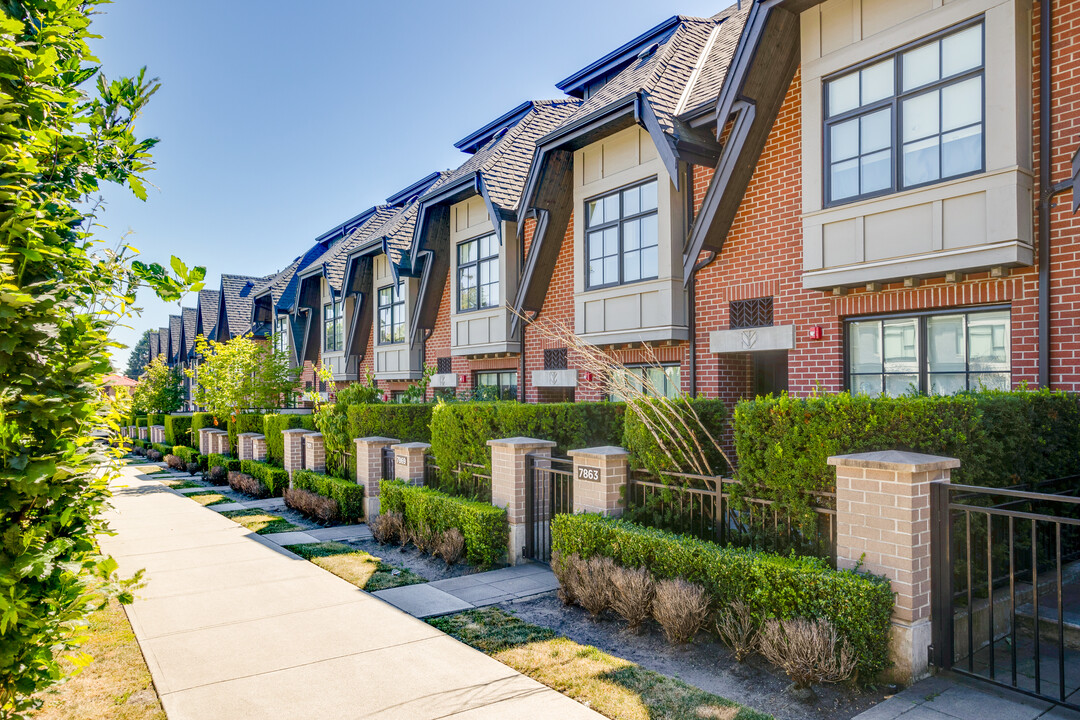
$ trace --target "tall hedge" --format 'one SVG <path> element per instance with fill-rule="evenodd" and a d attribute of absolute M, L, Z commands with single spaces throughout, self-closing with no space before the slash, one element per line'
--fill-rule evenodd
<path fill-rule="evenodd" d="M 727 415 L 726 407 L 722 400 L 700 398 L 676 404 L 684 421 L 694 432 L 697 443 L 703 448 L 713 474 L 726 474 L 729 470 L 728 463 L 714 445 L 720 442 L 724 432 Z M 627 408 L 625 415 L 623 444 L 630 452 L 635 466 L 645 468 L 656 474 L 666 471 L 688 472 L 689 464 L 680 460 L 682 456 L 670 442 L 666 445 L 675 457 L 674 463 L 658 441 L 657 437 L 632 409 Z M 657 415 L 647 404 L 641 408 L 652 419 Z M 661 432 L 660 441 L 668 439 Z M 663 427 L 654 421 L 653 426 Z"/>
<path fill-rule="evenodd" d="M 192 420 L 191 416 L 169 415 L 164 417 L 164 432 L 166 443 L 172 445 L 178 445 L 189 446 L 193 444 L 191 430 Z"/>
<path fill-rule="evenodd" d="M 164 425 L 164 414 L 158 413 L 149 413 L 147 416 L 148 426 L 160 426 Z"/>
<path fill-rule="evenodd" d="M 490 474 L 491 459 L 487 440 L 521 436 L 550 440 L 556 443 L 555 453 L 561 455 L 572 449 L 622 444 L 624 403 L 579 403 L 524 404 L 515 402 L 473 403 L 439 403 L 432 411 L 431 432 L 432 452 L 443 474 L 457 467 L 458 462 L 473 463 L 484 466 Z"/>
<path fill-rule="evenodd" d="M 227 427 L 229 438 L 230 451 L 234 456 L 238 456 L 238 444 L 237 435 L 240 433 L 252 432 L 263 433 L 264 429 L 263 414 L 250 413 L 237 415 L 227 421 Z"/>
<path fill-rule="evenodd" d="M 287 429 L 300 428 L 315 430 L 314 420 L 312 415 L 288 414 L 267 414 L 260 416 L 263 422 L 262 431 L 266 439 L 267 449 L 267 460 L 280 465 L 283 461 L 284 442 L 282 432 Z"/>
<path fill-rule="evenodd" d="M 193 441 L 198 441 L 198 431 L 203 428 L 212 428 L 217 427 L 213 413 L 203 412 L 194 412 L 191 418 L 191 430 Z"/>
<path fill-rule="evenodd" d="M 353 404 L 347 408 L 348 430 L 351 439 L 376 436 L 396 438 L 403 442 L 431 442 L 431 422 L 434 405 L 428 404 L 391 404 Z"/>

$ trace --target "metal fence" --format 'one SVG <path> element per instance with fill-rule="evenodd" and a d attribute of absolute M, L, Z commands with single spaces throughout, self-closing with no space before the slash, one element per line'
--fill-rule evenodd
<path fill-rule="evenodd" d="M 570 458 L 552 457 L 529 454 L 527 458 L 527 472 L 525 482 L 525 542 L 523 553 L 525 557 L 546 563 L 551 561 L 551 536 L 550 521 L 556 514 L 573 512 L 573 462 Z"/>
<path fill-rule="evenodd" d="M 425 459 L 425 468 L 424 477 L 425 485 L 453 495 L 490 503 L 492 495 L 492 484 L 491 475 L 486 466 L 480 464 L 460 462 L 448 472 L 443 472 L 436 462 L 433 456 L 427 455 Z"/>
<path fill-rule="evenodd" d="M 806 492 L 808 512 L 797 513 L 776 500 L 751 497 L 731 492 L 736 481 L 728 478 L 671 472 L 659 479 L 645 471 L 632 471 L 627 491 L 627 515 L 635 522 L 712 541 L 786 553 L 790 551 L 822 557 L 835 567 L 836 549 L 836 495 L 829 492 Z"/>
<path fill-rule="evenodd" d="M 394 464 L 395 462 L 395 452 L 388 446 L 383 446 L 381 452 L 382 479 L 387 480 L 393 480 L 396 476 Z"/>

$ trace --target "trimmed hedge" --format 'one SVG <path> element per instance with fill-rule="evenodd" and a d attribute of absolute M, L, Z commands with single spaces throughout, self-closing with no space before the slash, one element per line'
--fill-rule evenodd
<path fill-rule="evenodd" d="M 204 412 L 196 412 L 192 414 L 191 431 L 193 442 L 198 439 L 198 431 L 203 428 L 211 428 L 216 427 L 215 418 L 212 413 Z"/>
<path fill-rule="evenodd" d="M 232 454 L 238 455 L 238 442 L 237 435 L 240 433 L 252 432 L 263 433 L 264 426 L 262 414 L 249 413 L 239 415 L 229 419 L 227 423 L 227 428 L 229 439 L 229 444 Z"/>
<path fill-rule="evenodd" d="M 192 416 L 167 415 L 164 419 L 164 434 L 166 442 L 173 445 L 181 445 L 188 446 L 193 443 L 191 431 L 192 421 Z"/>
<path fill-rule="evenodd" d="M 672 463 L 667 454 L 662 451 L 654 435 L 636 413 L 628 408 L 625 414 L 623 445 L 631 454 L 635 466 L 644 468 L 656 475 L 666 472 L 689 472 L 690 463 L 680 462 Z M 728 464 L 694 419 L 695 414 L 714 441 L 721 442 L 728 411 L 722 400 L 699 398 L 687 401 L 689 408 L 680 410 L 689 427 L 695 428 L 699 445 L 703 448 L 714 474 L 726 474 L 729 470 Z M 655 411 L 642 407 L 650 417 L 655 417 Z"/>
<path fill-rule="evenodd" d="M 143 416 L 139 416 L 141 417 L 136 417 L 135 422 L 135 426 L 138 428 L 145 428 L 149 427 L 147 420 L 147 417 Z"/>
<path fill-rule="evenodd" d="M 364 519 L 363 487 L 353 482 L 306 470 L 299 470 L 293 472 L 292 487 L 297 489 L 304 490 L 329 498 L 337 502 L 342 520 L 347 523 L 355 523 L 360 522 Z"/>
<path fill-rule="evenodd" d="M 249 459 L 240 461 L 240 471 L 254 478 L 265 488 L 268 496 L 281 496 L 289 484 L 289 474 L 284 470 L 265 463 Z"/>
<path fill-rule="evenodd" d="M 199 460 L 200 454 L 196 449 L 180 445 L 174 445 L 171 452 L 186 463 Z"/>
<path fill-rule="evenodd" d="M 163 455 L 172 454 L 172 446 L 166 443 L 153 443 L 149 446 Z"/>
<path fill-rule="evenodd" d="M 376 436 L 396 438 L 403 442 L 430 442 L 433 404 L 387 404 L 358 404 L 350 405 L 347 410 L 347 422 L 348 432 L 351 439 Z"/>
<path fill-rule="evenodd" d="M 380 481 L 380 507 L 382 513 L 393 512 L 402 513 L 407 528 L 412 529 L 424 525 L 433 532 L 438 533 L 456 527 L 465 538 L 466 555 L 470 563 L 483 567 L 488 567 L 506 562 L 509 539 L 509 532 L 506 510 L 488 504 L 449 495 L 430 488 L 411 485 L 403 481 Z"/>
<path fill-rule="evenodd" d="M 221 467 L 228 471 L 239 471 L 241 466 L 241 461 L 229 456 L 215 453 L 207 455 L 207 466 L 210 470 L 215 467 Z"/>
<path fill-rule="evenodd" d="M 165 415 L 160 413 L 149 413 L 147 416 L 148 426 L 164 426 L 164 419 Z"/>
<path fill-rule="evenodd" d="M 283 454 L 284 446 L 282 432 L 287 429 L 300 428 L 315 430 L 314 417 L 311 415 L 285 414 L 266 414 L 261 416 L 263 420 L 262 431 L 266 439 L 268 460 L 279 464 L 283 462 Z"/>
<path fill-rule="evenodd" d="M 575 552 L 585 559 L 597 555 L 607 556 L 626 568 L 645 568 L 658 578 L 682 578 L 705 586 L 718 607 L 742 599 L 759 618 L 824 618 L 832 622 L 841 636 L 851 644 L 857 658 L 857 675 L 868 683 L 889 666 L 888 640 L 894 597 L 887 579 L 847 570 L 836 571 L 817 558 L 787 557 L 740 548 L 730 547 L 633 524 L 626 521 L 589 514 L 557 515 L 551 520 L 552 550 L 567 558 Z"/>
<path fill-rule="evenodd" d="M 625 404 L 601 402 L 526 404 L 516 402 L 439 403 L 433 408 L 431 424 L 432 452 L 443 475 L 456 468 L 459 462 L 480 464 L 490 473 L 491 455 L 487 440 L 521 436 L 550 440 L 556 443 L 555 454 L 562 455 L 572 449 L 622 444 Z"/>

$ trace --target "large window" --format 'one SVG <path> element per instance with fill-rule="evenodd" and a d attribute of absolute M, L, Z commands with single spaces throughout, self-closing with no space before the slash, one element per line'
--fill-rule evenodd
<path fill-rule="evenodd" d="M 274 346 L 277 351 L 285 353 L 288 349 L 288 319 L 286 315 L 275 319 L 274 340 Z"/>
<path fill-rule="evenodd" d="M 335 352 L 344 350 L 344 332 L 343 301 L 338 301 L 325 304 L 323 318 L 324 350 L 328 352 Z"/>
<path fill-rule="evenodd" d="M 585 237 L 587 266 L 586 279 L 587 290 L 658 278 L 658 244 L 657 183 L 656 179 L 587 201 L 585 205 L 586 231 Z"/>
<path fill-rule="evenodd" d="M 870 197 L 982 171 L 984 164 L 984 57 L 983 24 L 979 22 L 936 36 L 877 59 L 825 82 L 825 202 L 835 204 Z"/>
<path fill-rule="evenodd" d="M 405 288 L 404 281 L 400 281 L 395 285 L 386 286 L 378 290 L 378 344 L 392 344 L 404 342 L 405 338 Z"/>
<path fill-rule="evenodd" d="M 518 386 L 518 371 L 494 371 L 492 372 L 476 372 L 476 382 L 477 388 L 492 388 L 500 400 L 517 400 Z"/>
<path fill-rule="evenodd" d="M 457 272 L 458 294 L 458 311 L 464 311 L 495 307 L 501 305 L 499 287 L 499 249 L 497 237 L 493 234 L 463 242 L 458 245 L 458 267 Z"/>
<path fill-rule="evenodd" d="M 628 367 L 627 371 L 631 376 L 631 384 L 638 390 L 644 392 L 648 395 L 655 395 L 675 399 L 681 394 L 681 370 L 679 365 L 673 365 Z M 608 398 L 613 401 L 625 401 L 630 398 L 621 397 L 621 393 L 611 393 Z"/>
<path fill-rule="evenodd" d="M 875 396 L 882 395 L 897 396 L 911 391 L 943 395 L 982 388 L 1007 389 L 1011 386 L 1010 341 L 1010 312 L 1005 309 L 875 319 L 855 320 L 847 322 L 848 366 L 848 386 L 851 391 Z"/>

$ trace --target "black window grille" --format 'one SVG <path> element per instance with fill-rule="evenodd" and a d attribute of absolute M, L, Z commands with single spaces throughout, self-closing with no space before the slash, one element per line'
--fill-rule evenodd
<path fill-rule="evenodd" d="M 773 300 L 771 296 L 746 300 L 730 301 L 729 306 L 729 329 L 737 329 L 773 326 Z"/>
<path fill-rule="evenodd" d="M 544 370 L 562 370 L 567 369 L 567 348 L 544 349 Z"/>
<path fill-rule="evenodd" d="M 437 373 L 442 374 L 448 374 L 452 372 L 452 357 L 439 357 L 436 362 L 437 368 Z"/>

